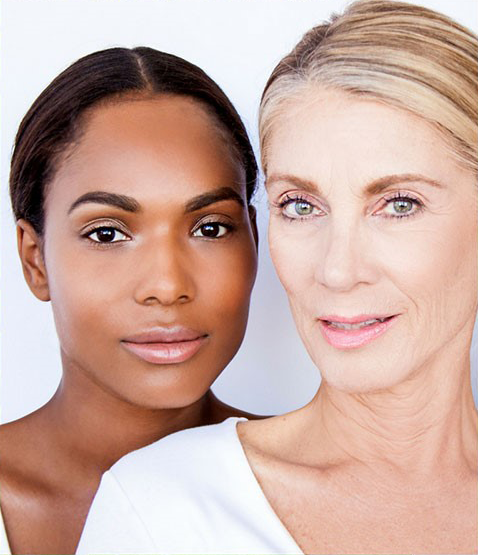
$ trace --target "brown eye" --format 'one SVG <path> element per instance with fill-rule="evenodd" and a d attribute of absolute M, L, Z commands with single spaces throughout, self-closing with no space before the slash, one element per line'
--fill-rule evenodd
<path fill-rule="evenodd" d="M 230 231 L 230 227 L 218 222 L 209 222 L 200 225 L 193 233 L 192 235 L 196 237 L 202 237 L 214 239 L 224 236 Z"/>
<path fill-rule="evenodd" d="M 88 233 L 87 237 L 93 241 L 100 243 L 111 243 L 116 242 L 123 241 L 128 239 L 126 235 L 117 229 L 113 227 L 100 227 Z"/>

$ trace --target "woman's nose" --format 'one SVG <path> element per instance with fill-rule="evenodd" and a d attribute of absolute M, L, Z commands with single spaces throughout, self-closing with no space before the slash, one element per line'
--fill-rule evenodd
<path fill-rule="evenodd" d="M 196 296 L 195 283 L 193 277 L 194 272 L 192 266 L 193 262 L 179 246 L 170 241 L 162 241 L 161 244 L 142 250 L 141 258 L 136 267 L 132 269 L 136 276 L 136 285 L 134 295 L 135 301 L 140 304 L 147 305 L 159 304 L 165 306 L 190 302 Z"/>
<path fill-rule="evenodd" d="M 359 284 L 372 283 L 377 279 L 377 268 L 369 256 L 368 244 L 371 240 L 364 235 L 358 226 L 346 225 L 331 225 L 322 238 L 319 259 L 316 265 L 316 280 L 329 289 L 344 292 L 351 290 Z"/>

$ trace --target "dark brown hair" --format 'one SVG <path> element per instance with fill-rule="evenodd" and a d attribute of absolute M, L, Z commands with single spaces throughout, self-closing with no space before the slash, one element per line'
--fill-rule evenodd
<path fill-rule="evenodd" d="M 245 128 L 236 110 L 219 86 L 200 68 L 179 57 L 145 47 L 131 48 L 112 48 L 90 54 L 72 64 L 51 82 L 35 101 L 23 119 L 17 132 L 11 164 L 10 181 L 10 192 L 14 214 L 17 220 L 22 218 L 30 222 L 38 234 L 42 235 L 44 228 L 44 208 L 45 188 L 54 176 L 60 156 L 75 139 L 81 129 L 82 117 L 86 110 L 100 102 L 133 93 L 185 95 L 198 100 L 216 116 L 217 121 L 227 132 L 231 140 L 231 147 L 245 170 L 248 202 L 256 188 L 257 168 L 254 154 Z"/>

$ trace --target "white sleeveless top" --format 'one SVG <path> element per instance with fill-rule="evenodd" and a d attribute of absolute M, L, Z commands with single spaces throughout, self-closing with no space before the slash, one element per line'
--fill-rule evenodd
<path fill-rule="evenodd" d="M 105 473 L 89 514 L 78 549 L 77 554 L 185 554 L 283 554 L 302 555 L 302 552 L 269 504 L 249 465 L 236 431 L 237 418 L 230 418 L 221 424 L 197 428 L 176 433 L 153 444 L 127 455 Z"/>

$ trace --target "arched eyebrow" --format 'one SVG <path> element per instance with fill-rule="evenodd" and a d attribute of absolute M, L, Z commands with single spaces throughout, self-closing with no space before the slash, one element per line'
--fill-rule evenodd
<path fill-rule="evenodd" d="M 73 202 L 68 211 L 69 214 L 80 205 L 88 203 L 94 203 L 112 206 L 128 212 L 136 213 L 141 210 L 139 203 L 134 198 L 124 195 L 123 195 L 101 191 L 94 191 L 83 194 Z"/>
<path fill-rule="evenodd" d="M 390 187 L 397 184 L 415 182 L 420 182 L 441 189 L 445 188 L 445 185 L 438 181 L 419 174 L 394 174 L 392 175 L 386 176 L 377 179 L 368 184 L 364 192 L 366 196 L 373 196 L 378 194 Z"/>
<path fill-rule="evenodd" d="M 231 187 L 222 187 L 213 191 L 198 195 L 186 203 L 185 212 L 188 213 L 196 211 L 218 202 L 226 200 L 233 200 L 240 204 L 242 208 L 246 205 L 240 194 Z"/>
<path fill-rule="evenodd" d="M 373 196 L 379 194 L 391 186 L 403 183 L 417 182 L 421 182 L 437 188 L 445 188 L 445 185 L 438 181 L 419 174 L 410 174 L 394 174 L 378 178 L 367 184 L 363 192 L 364 196 Z M 304 190 L 313 194 L 321 194 L 321 189 L 314 181 L 300 178 L 296 176 L 287 174 L 272 174 L 266 181 L 266 188 L 274 183 L 279 182 L 289 183 L 296 187 Z"/>
<path fill-rule="evenodd" d="M 300 178 L 296 176 L 288 174 L 272 174 L 268 176 L 265 182 L 266 189 L 275 183 L 279 182 L 288 183 L 311 193 L 321 193 L 320 189 L 316 183 L 311 180 Z"/>
<path fill-rule="evenodd" d="M 95 191 L 83 194 L 73 202 L 68 211 L 69 214 L 80 205 L 88 203 L 94 203 L 112 206 L 128 212 L 136 213 L 141 211 L 140 204 L 134 198 L 124 195 L 100 191 Z M 213 191 L 198 195 L 187 202 L 185 208 L 186 213 L 194 212 L 217 202 L 228 200 L 234 200 L 244 207 L 245 203 L 240 194 L 231 187 L 222 187 Z"/>

